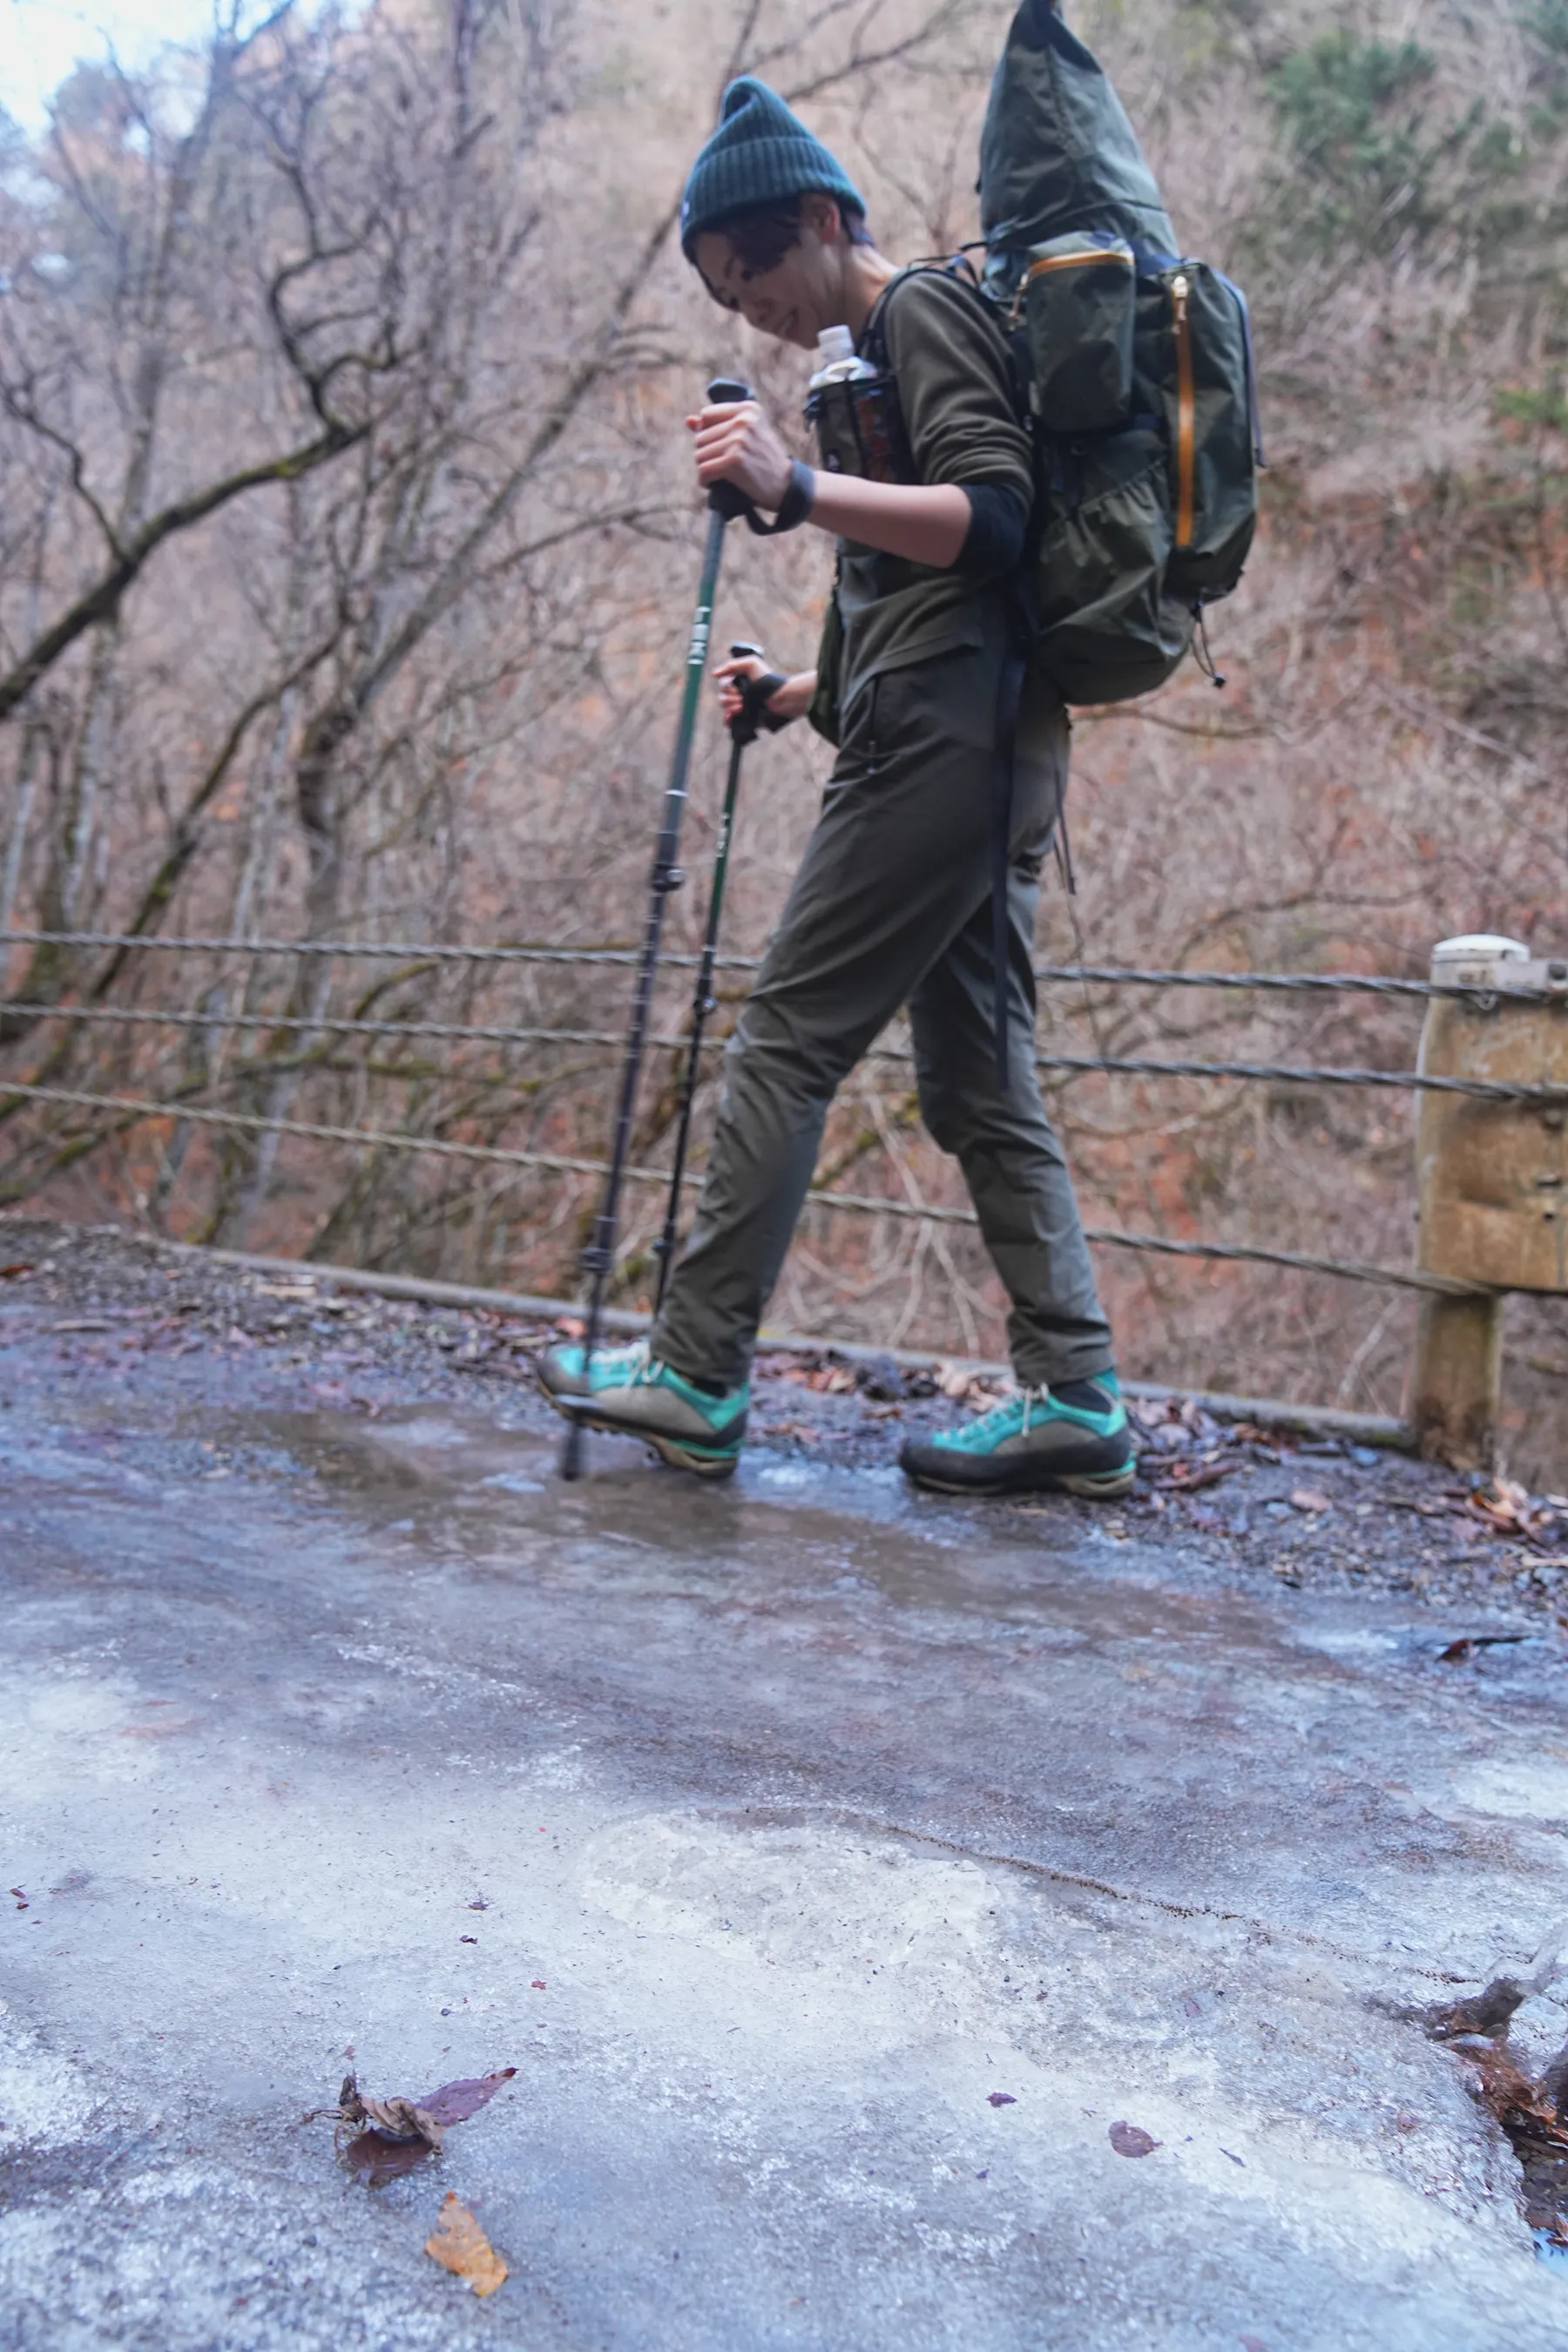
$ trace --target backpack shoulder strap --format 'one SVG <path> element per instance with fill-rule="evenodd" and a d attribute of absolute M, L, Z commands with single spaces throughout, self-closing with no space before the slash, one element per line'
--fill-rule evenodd
<path fill-rule="evenodd" d="M 927 259 L 908 266 L 890 280 L 875 305 L 861 337 L 864 354 L 882 373 L 892 373 L 888 341 L 887 308 L 897 289 L 908 280 L 918 276 L 939 277 L 960 288 L 1002 341 L 1007 356 L 1008 378 L 1017 420 L 1032 431 L 1033 420 L 1028 399 L 1028 373 L 1022 329 L 1011 328 L 994 299 L 985 291 L 966 252 L 962 250 L 945 260 Z"/>
<path fill-rule="evenodd" d="M 888 342 L 888 311 L 894 294 L 907 282 L 920 277 L 942 277 L 972 289 L 979 296 L 967 258 L 961 254 L 945 260 L 922 259 L 905 267 L 887 284 L 873 307 L 861 337 L 863 355 L 882 372 L 890 372 L 890 357 Z"/>

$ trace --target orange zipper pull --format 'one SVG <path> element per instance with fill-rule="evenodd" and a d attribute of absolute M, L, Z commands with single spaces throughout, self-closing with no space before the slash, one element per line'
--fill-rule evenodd
<path fill-rule="evenodd" d="M 1189 280 L 1184 272 L 1171 281 L 1177 378 L 1177 427 L 1176 446 L 1177 505 L 1174 542 L 1177 549 L 1191 547 L 1194 532 L 1195 403 L 1193 362 L 1188 320 Z"/>

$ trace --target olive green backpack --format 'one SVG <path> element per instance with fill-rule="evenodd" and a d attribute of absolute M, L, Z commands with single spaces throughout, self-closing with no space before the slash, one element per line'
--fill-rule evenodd
<path fill-rule="evenodd" d="M 1028 418 L 1035 456 L 1035 496 L 1020 587 L 1018 639 L 1003 672 L 993 773 L 992 866 L 994 1026 L 997 1084 L 1008 1086 L 1008 888 L 1015 728 L 1026 669 L 1041 670 L 1068 704 L 1111 705 L 1162 686 L 1198 636 L 1201 663 L 1218 685 L 1201 627 L 1205 606 L 1236 588 L 1254 535 L 1261 450 L 1248 313 L 1242 292 L 1208 263 L 1178 255 L 1174 233 L 1124 109 L 1093 55 L 1067 29 L 1051 0 L 1021 0 L 994 77 L 982 136 L 980 192 L 985 257 L 975 296 L 1000 324 L 1013 356 L 1020 413 Z M 868 325 L 866 353 L 886 373 L 889 289 Z M 815 721 L 831 732 L 833 605 Z M 956 282 L 976 283 L 960 262 Z"/>
<path fill-rule="evenodd" d="M 981 211 L 986 254 L 981 282 L 1009 338 L 1035 442 L 1037 488 L 1027 585 L 1036 660 L 1069 704 L 1113 704 L 1162 685 L 1187 652 L 1205 605 L 1236 588 L 1256 524 L 1256 469 L 1262 460 L 1248 316 L 1241 291 L 1209 264 L 1179 256 L 1173 231 L 1125 110 L 1095 58 L 1067 28 L 1050 0 L 1021 0 L 994 77 L 981 141 Z"/>

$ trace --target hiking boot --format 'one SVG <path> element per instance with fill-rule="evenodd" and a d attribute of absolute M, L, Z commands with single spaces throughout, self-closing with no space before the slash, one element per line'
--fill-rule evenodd
<path fill-rule="evenodd" d="M 1044 1387 L 1023 1389 L 965 1426 L 907 1443 L 899 1456 L 901 1468 L 921 1486 L 952 1494 L 1005 1495 L 1060 1490 L 1087 1497 L 1110 1498 L 1126 1494 L 1134 1483 L 1135 1457 L 1116 1375 L 1109 1371 L 1069 1385 L 1068 1401 Z"/>
<path fill-rule="evenodd" d="M 735 1467 L 745 1429 L 749 1386 L 721 1396 L 710 1394 L 651 1355 L 646 1339 L 623 1348 L 596 1351 L 589 1367 L 581 1345 L 559 1345 L 549 1349 L 540 1361 L 540 1378 L 546 1398 L 563 1414 L 586 1427 L 641 1438 L 674 1466 L 715 1478 L 729 1475 Z"/>

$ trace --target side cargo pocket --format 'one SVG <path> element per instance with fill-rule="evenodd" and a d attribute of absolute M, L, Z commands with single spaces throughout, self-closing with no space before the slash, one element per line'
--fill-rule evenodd
<path fill-rule="evenodd" d="M 1239 580 L 1256 528 L 1256 396 L 1247 312 L 1240 291 L 1205 263 L 1185 260 L 1165 277 L 1171 309 L 1171 364 L 1165 385 L 1165 408 L 1172 456 L 1175 527 L 1167 585 L 1170 594 L 1185 602 L 1212 600 L 1231 593 Z"/>
<path fill-rule="evenodd" d="M 1030 404 L 1045 432 L 1057 436 L 1097 433 L 1120 427 L 1130 415 L 1132 391 L 1136 269 L 1131 247 L 1120 238 L 1075 233 L 1031 247 L 1016 302 L 1023 315 L 1030 362 Z"/>
<path fill-rule="evenodd" d="M 841 739 L 839 697 L 841 685 L 843 651 L 843 627 L 836 579 L 826 610 L 816 660 L 817 683 L 806 716 L 813 730 L 837 749 Z"/>

